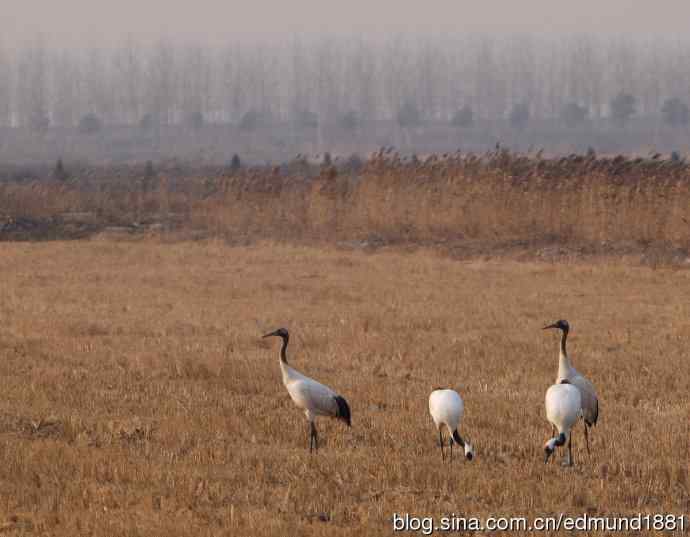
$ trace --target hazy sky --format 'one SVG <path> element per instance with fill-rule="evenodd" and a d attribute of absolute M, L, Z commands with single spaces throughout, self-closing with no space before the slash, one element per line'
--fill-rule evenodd
<path fill-rule="evenodd" d="M 163 35 L 216 41 L 243 35 L 275 35 L 301 33 L 379 33 L 393 31 L 418 31 L 425 33 L 436 31 L 519 32 L 539 34 L 578 33 L 604 33 L 646 36 L 653 35 L 680 36 L 690 29 L 690 0 L 345 0 L 1 0 L 0 17 L 5 41 L 25 39 L 38 32 L 63 39 L 65 43 L 116 38 L 129 34 L 152 37 Z"/>

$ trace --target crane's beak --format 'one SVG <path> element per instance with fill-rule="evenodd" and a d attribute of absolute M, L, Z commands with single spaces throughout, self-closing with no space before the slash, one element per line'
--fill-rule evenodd
<path fill-rule="evenodd" d="M 268 337 L 275 336 L 277 335 L 277 331 L 275 331 L 270 333 L 269 333 L 262 336 L 262 338 L 266 338 Z"/>
<path fill-rule="evenodd" d="M 559 328 L 559 327 L 555 322 L 554 324 L 548 325 L 543 327 L 543 329 L 550 329 Z"/>

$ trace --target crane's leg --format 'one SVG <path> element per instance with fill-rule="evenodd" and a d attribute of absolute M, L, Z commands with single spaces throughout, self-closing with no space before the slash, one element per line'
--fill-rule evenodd
<path fill-rule="evenodd" d="M 444 444 L 442 430 L 440 427 L 439 432 L 440 446 L 442 454 L 442 461 L 445 461 Z"/>
<path fill-rule="evenodd" d="M 587 423 L 588 422 L 584 422 L 584 430 L 586 445 L 586 450 L 588 455 L 590 455 L 590 451 L 588 439 L 588 431 L 589 427 Z"/>
<path fill-rule="evenodd" d="M 310 453 L 312 453 L 312 450 L 315 449 L 318 451 L 318 438 L 317 433 L 314 422 L 310 420 Z"/>
<path fill-rule="evenodd" d="M 562 462 L 563 466 L 571 466 L 573 465 L 572 454 L 572 430 L 569 434 L 568 441 L 568 448 L 567 459 Z"/>
<path fill-rule="evenodd" d="M 450 462 L 452 462 L 453 458 L 453 444 L 454 442 L 452 437 L 449 437 L 450 455 Z"/>

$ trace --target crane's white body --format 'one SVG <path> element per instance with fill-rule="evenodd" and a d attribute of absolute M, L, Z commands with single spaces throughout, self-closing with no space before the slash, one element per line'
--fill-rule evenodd
<path fill-rule="evenodd" d="M 437 389 L 432 391 L 429 397 L 429 411 L 437 429 L 441 433 L 444 426 L 447 430 L 452 440 L 457 443 L 456 436 L 458 433 L 460 422 L 464 413 L 464 404 L 462 398 L 456 391 L 449 389 Z M 474 452 L 472 445 L 468 442 L 464 442 L 465 456 L 469 459 L 473 458 Z"/>
<path fill-rule="evenodd" d="M 573 367 L 567 354 L 561 350 L 559 354 L 559 363 L 558 376 L 556 380 L 557 384 L 564 380 L 575 386 L 579 391 L 581 396 L 582 416 L 589 426 L 596 424 L 598 417 L 598 398 L 593 384 Z"/>
<path fill-rule="evenodd" d="M 547 390 L 545 400 L 546 415 L 548 420 L 557 430 L 559 434 L 564 434 L 567 438 L 581 414 L 581 397 L 579 389 L 575 385 L 559 383 L 553 385 Z M 552 439 L 549 442 L 556 440 Z"/>
<path fill-rule="evenodd" d="M 282 361 L 280 363 L 283 383 L 296 406 L 304 411 L 309 421 L 313 422 L 316 416 L 326 416 L 333 417 L 337 416 L 338 410 L 338 406 L 335 398 L 338 394 L 328 387 L 304 375 Z"/>
<path fill-rule="evenodd" d="M 456 391 L 449 389 L 439 389 L 434 391 L 430 394 L 429 401 L 429 410 L 437 430 L 444 426 L 446 427 L 450 435 L 458 428 L 464 412 L 464 403 L 461 397 Z"/>

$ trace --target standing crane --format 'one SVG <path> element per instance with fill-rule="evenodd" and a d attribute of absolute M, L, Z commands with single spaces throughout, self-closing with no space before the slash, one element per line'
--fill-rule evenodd
<path fill-rule="evenodd" d="M 588 429 L 597 424 L 599 413 L 599 403 L 595 388 L 592 383 L 572 366 L 571 362 L 566 350 L 566 342 L 570 328 L 569 323 L 565 320 L 560 320 L 552 324 L 545 326 L 544 329 L 557 329 L 561 330 L 561 334 L 558 375 L 556 383 L 566 380 L 579 389 L 581 397 L 582 411 L 582 416 L 585 427 L 585 438 L 587 453 L 590 453 L 588 438 Z"/>
<path fill-rule="evenodd" d="M 544 447 L 546 464 L 557 446 L 561 446 L 568 442 L 568 455 L 564 465 L 572 466 L 572 428 L 582 413 L 581 404 L 581 395 L 579 389 L 565 379 L 551 386 L 546 393 L 545 404 L 547 419 L 557 431 L 558 435 L 548 440 Z"/>
<path fill-rule="evenodd" d="M 309 423 L 310 435 L 310 454 L 314 449 L 318 450 L 318 439 L 315 421 L 317 416 L 325 416 L 343 420 L 349 428 L 351 424 L 351 415 L 349 406 L 345 398 L 339 395 L 328 387 L 304 375 L 288 365 L 286 350 L 289 342 L 289 333 L 287 329 L 281 328 L 263 336 L 263 338 L 275 336 L 282 338 L 282 346 L 280 350 L 280 365 L 283 383 L 296 406 L 303 410 Z"/>
<path fill-rule="evenodd" d="M 439 433 L 439 439 L 443 461 L 445 459 L 443 429 L 446 428 L 449 434 L 450 459 L 452 462 L 453 450 L 453 444 L 456 443 L 463 447 L 467 460 L 472 460 L 474 456 L 474 450 L 471 444 L 463 440 L 458 431 L 459 425 L 464 412 L 464 404 L 460 395 L 455 390 L 438 388 L 433 390 L 429 397 L 429 410 L 435 425 Z"/>

